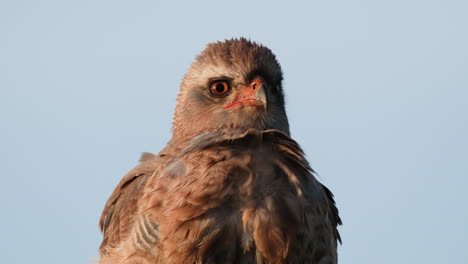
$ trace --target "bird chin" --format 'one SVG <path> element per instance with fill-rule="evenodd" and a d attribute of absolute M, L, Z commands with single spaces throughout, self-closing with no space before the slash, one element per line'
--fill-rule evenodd
<path fill-rule="evenodd" d="M 265 105 L 263 101 L 258 100 L 256 99 L 250 98 L 248 99 L 231 103 L 224 107 L 225 109 L 238 108 L 250 108 L 265 109 Z"/>

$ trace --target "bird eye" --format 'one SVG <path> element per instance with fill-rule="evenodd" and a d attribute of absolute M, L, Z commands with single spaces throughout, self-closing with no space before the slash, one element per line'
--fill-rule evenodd
<path fill-rule="evenodd" d="M 216 95 L 224 95 L 228 92 L 230 87 L 226 81 L 216 81 L 212 83 L 211 82 L 210 89 L 211 94 Z"/>

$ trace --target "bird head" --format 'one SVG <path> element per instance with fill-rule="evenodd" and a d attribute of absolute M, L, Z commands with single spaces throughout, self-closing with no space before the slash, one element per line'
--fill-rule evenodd
<path fill-rule="evenodd" d="M 182 81 L 177 101 L 177 105 L 173 121 L 173 136 L 177 138 L 189 138 L 207 132 L 223 130 L 232 130 L 243 131 L 252 128 L 261 130 L 270 129 L 276 129 L 289 135 L 289 127 L 284 105 L 284 96 L 282 86 L 282 72 L 280 66 L 271 50 L 259 44 L 241 38 L 208 44 L 205 50 L 199 55 L 189 69 Z"/>

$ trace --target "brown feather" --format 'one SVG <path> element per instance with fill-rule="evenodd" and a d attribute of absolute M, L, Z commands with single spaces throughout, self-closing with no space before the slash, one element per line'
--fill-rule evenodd
<path fill-rule="evenodd" d="M 180 164 L 152 174 L 146 173 L 132 178 L 130 183 L 124 186 L 119 199 L 114 203 L 116 207 L 120 206 L 119 218 L 114 214 L 112 219 L 118 219 L 119 223 L 113 223 L 112 233 L 118 233 L 120 236 L 112 235 L 114 248 L 119 248 L 118 243 L 135 246 L 127 241 L 135 240 L 129 236 L 137 236 L 135 220 L 126 219 L 124 215 L 131 215 L 135 218 L 143 216 L 147 217 L 145 229 L 152 228 L 153 233 L 157 232 L 158 239 L 153 241 L 154 255 L 146 256 L 148 263 L 209 263 L 209 260 L 219 260 L 224 257 L 234 264 L 234 259 L 241 259 L 247 255 L 253 257 L 252 252 L 264 263 L 298 263 L 295 258 L 304 257 L 304 253 L 290 254 L 300 248 L 305 252 L 312 264 L 326 258 L 336 259 L 336 240 L 339 239 L 336 227 L 340 222 L 330 192 L 314 179 L 302 152 L 296 143 L 280 132 L 251 130 L 235 138 L 231 135 L 208 142 L 191 142 L 190 151 L 182 151 L 183 155 L 170 160 L 166 160 L 166 164 Z M 102 263 L 111 263 L 105 259 L 110 258 L 114 261 L 124 261 L 112 258 L 113 252 L 104 246 L 101 250 L 103 254 Z M 175 175 L 171 170 L 185 171 L 184 175 Z M 128 225 L 133 225 L 134 230 L 130 230 Z M 142 258 L 137 253 L 134 257 Z M 109 232 L 109 226 L 105 233 Z"/>

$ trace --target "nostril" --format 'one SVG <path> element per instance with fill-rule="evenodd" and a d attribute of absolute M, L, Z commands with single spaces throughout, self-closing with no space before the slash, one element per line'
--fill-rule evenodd
<path fill-rule="evenodd" d="M 262 79 L 258 78 L 253 79 L 249 84 L 249 87 L 253 90 L 251 91 L 256 91 L 256 90 L 261 88 L 263 82 Z"/>

